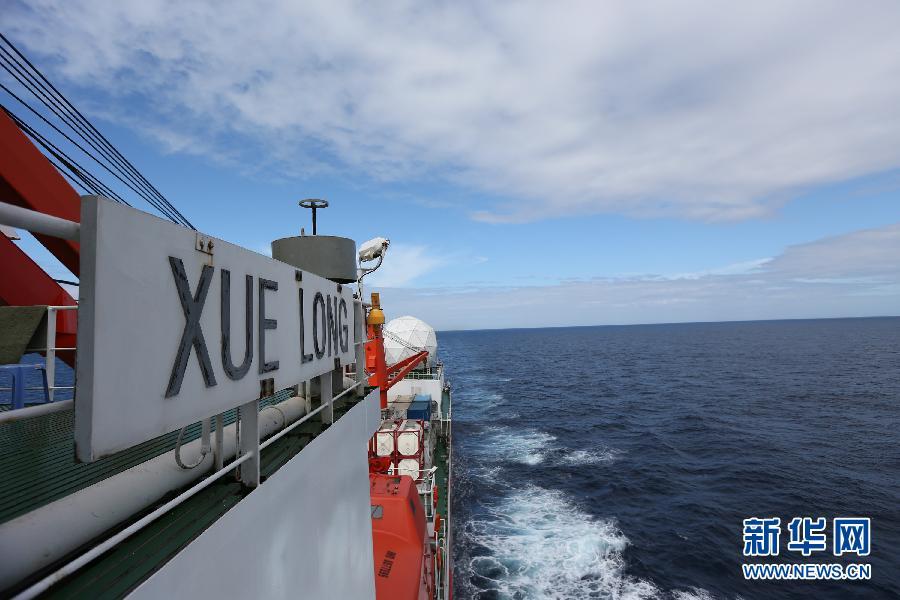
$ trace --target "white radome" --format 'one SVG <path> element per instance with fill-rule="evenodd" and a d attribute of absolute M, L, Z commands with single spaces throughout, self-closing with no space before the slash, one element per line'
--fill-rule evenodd
<path fill-rule="evenodd" d="M 384 339 L 385 356 L 387 364 L 391 365 L 411 356 L 422 349 L 429 352 L 428 361 L 429 365 L 434 363 L 437 347 L 436 335 L 434 329 L 426 323 L 419 319 L 411 316 L 403 316 L 390 320 L 384 327 L 385 334 Z"/>

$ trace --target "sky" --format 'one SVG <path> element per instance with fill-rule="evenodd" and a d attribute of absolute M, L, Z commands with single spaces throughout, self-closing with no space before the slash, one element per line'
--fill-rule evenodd
<path fill-rule="evenodd" d="M 900 315 L 900 35 L 900 5 L 892 0 L 734 3 L 681 1 L 537 2 L 236 2 L 102 1 L 65 3 L 33 0 L 4 4 L 1 28 L 200 230 L 259 252 L 269 253 L 269 241 L 309 228 L 309 215 L 296 205 L 304 197 L 327 198 L 332 206 L 318 214 L 320 231 L 365 240 L 379 235 L 392 240 L 385 266 L 370 278 L 368 289 L 380 289 L 388 317 L 413 313 L 440 329 L 458 329 L 885 315 Z M 67 276 L 31 239 L 20 242 L 57 276 Z"/>

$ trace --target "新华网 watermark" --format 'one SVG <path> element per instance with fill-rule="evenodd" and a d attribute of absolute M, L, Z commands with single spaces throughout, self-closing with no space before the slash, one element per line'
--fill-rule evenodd
<path fill-rule="evenodd" d="M 826 517 L 795 517 L 788 522 L 786 529 L 787 536 L 786 551 L 808 557 L 830 551 L 831 556 L 845 556 L 868 557 L 871 552 L 871 519 L 866 517 L 840 517 L 832 519 L 830 546 L 828 538 L 829 529 Z M 872 570 L 869 563 L 745 563 L 741 565 L 744 578 L 750 580 L 871 580 Z M 760 558 L 780 556 L 781 547 L 782 523 L 779 517 L 753 517 L 743 520 L 743 556 Z"/>

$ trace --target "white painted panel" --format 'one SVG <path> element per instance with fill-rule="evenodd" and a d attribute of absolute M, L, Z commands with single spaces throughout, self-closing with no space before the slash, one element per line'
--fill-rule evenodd
<path fill-rule="evenodd" d="M 296 268 L 221 240 L 202 235 L 203 246 L 213 242 L 212 254 L 197 249 L 198 233 L 134 209 L 98 197 L 85 197 L 82 205 L 80 306 L 79 310 L 76 421 L 76 448 L 79 459 L 87 462 L 259 398 L 261 379 L 273 378 L 276 391 L 332 370 L 337 357 L 343 365 L 355 362 L 355 334 L 352 290 L 306 271 L 298 282 Z M 178 391 L 170 385 L 175 368 L 187 320 L 178 286 L 177 265 L 183 265 L 189 304 L 197 292 L 205 264 L 210 282 L 199 320 L 210 366 L 208 378 L 202 375 L 200 355 L 194 345 L 188 346 L 186 367 Z M 230 357 L 234 366 L 244 363 L 246 344 L 246 276 L 251 276 L 252 361 L 244 374 L 226 375 L 222 318 L 222 270 L 230 272 Z M 261 317 L 277 321 L 276 329 L 265 329 L 265 362 L 279 361 L 277 369 L 263 372 L 260 347 Z M 326 302 L 340 314 L 334 320 L 339 338 L 335 344 L 327 318 Z M 264 289 L 265 315 L 260 315 L 260 285 L 265 279 L 278 289 Z M 301 322 L 300 291 L 303 295 L 303 318 Z M 318 339 L 321 353 L 317 355 L 314 338 Z"/>
<path fill-rule="evenodd" d="M 374 599 L 375 593 L 368 470 L 366 443 L 374 431 L 372 415 L 379 413 L 377 389 L 316 439 L 134 591 L 132 598 L 210 598 L 218 600 L 230 598 Z"/>

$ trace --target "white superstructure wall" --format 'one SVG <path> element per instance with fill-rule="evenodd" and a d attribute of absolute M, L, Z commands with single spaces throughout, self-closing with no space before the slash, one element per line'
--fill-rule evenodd
<path fill-rule="evenodd" d="M 320 435 L 134 591 L 132 598 L 242 598 L 375 599 L 375 594 L 368 468 L 366 444 L 381 422 L 377 389 Z"/>

